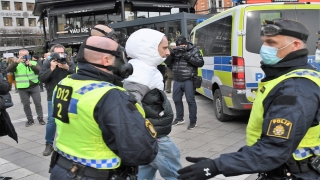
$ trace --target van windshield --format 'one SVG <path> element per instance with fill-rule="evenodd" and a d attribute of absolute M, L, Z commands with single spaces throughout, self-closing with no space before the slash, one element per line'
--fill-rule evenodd
<path fill-rule="evenodd" d="M 307 47 L 309 51 L 309 55 L 314 55 L 316 50 L 316 43 L 318 40 L 318 32 L 320 29 L 320 10 L 305 10 L 300 9 L 296 10 L 273 10 L 253 11 L 247 12 L 246 36 L 246 51 L 259 54 L 262 43 L 260 33 L 261 26 L 264 19 L 271 20 L 277 18 L 283 18 L 296 20 L 302 23 L 309 29 L 310 33 L 307 42 Z"/>

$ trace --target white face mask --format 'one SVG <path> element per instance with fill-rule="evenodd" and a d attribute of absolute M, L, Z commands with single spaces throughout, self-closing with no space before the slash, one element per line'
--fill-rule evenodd
<path fill-rule="evenodd" d="M 317 49 L 316 52 L 316 54 L 320 54 L 320 49 Z"/>

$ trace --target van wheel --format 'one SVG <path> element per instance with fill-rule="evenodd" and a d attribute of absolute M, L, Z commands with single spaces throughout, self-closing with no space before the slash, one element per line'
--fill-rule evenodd
<path fill-rule="evenodd" d="M 214 93 L 213 102 L 214 109 L 215 115 L 218 120 L 222 122 L 225 122 L 231 120 L 232 116 L 230 116 L 224 113 L 223 106 L 223 99 L 221 94 L 220 89 L 216 89 Z"/>

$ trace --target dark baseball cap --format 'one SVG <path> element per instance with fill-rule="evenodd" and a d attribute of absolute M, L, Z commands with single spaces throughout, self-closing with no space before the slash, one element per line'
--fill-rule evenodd
<path fill-rule="evenodd" d="M 38 55 L 34 55 L 33 56 L 35 59 L 39 59 L 39 56 Z"/>
<path fill-rule="evenodd" d="M 301 23 L 300 22 L 288 19 L 278 18 L 279 19 L 267 20 L 263 20 L 263 24 L 261 30 L 261 35 L 269 36 L 282 35 L 294 37 L 306 42 L 310 33 L 308 29 Z"/>

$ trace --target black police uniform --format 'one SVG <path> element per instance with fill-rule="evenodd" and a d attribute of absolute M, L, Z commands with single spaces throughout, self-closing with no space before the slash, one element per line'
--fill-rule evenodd
<path fill-rule="evenodd" d="M 226 176 L 232 176 L 244 174 L 261 173 L 260 179 L 266 180 L 275 179 L 284 180 L 288 179 L 286 170 L 288 167 L 284 165 L 289 159 L 293 159 L 292 155 L 305 135 L 309 128 L 318 125 L 320 121 L 320 95 L 319 86 L 312 81 L 306 78 L 289 78 L 276 85 L 269 93 L 263 102 L 264 111 L 261 137 L 256 143 L 251 146 L 245 146 L 236 152 L 227 154 L 223 154 L 218 158 L 212 160 L 205 158 L 187 158 L 192 162 L 200 162 L 178 171 L 181 175 L 177 178 L 192 180 L 187 176 L 208 177 L 213 177 L 218 174 L 222 174 Z M 264 65 L 260 66 L 267 76 L 261 81 L 269 81 L 279 77 L 291 71 L 298 69 L 310 69 L 315 70 L 312 66 L 308 64 L 308 49 L 302 49 L 290 53 L 275 65 Z M 290 120 L 293 123 L 290 135 L 288 139 L 280 138 L 267 135 L 270 121 L 276 118 L 282 118 Z M 291 31 L 289 35 L 303 40 L 309 34 L 307 29 L 301 24 L 293 21 L 280 19 L 273 21 L 266 21 L 267 24 L 274 24 L 282 28 L 285 28 Z M 315 170 L 307 166 L 306 172 L 302 172 L 290 173 L 292 180 L 320 180 L 320 174 L 317 174 Z M 207 169 L 206 175 L 202 172 Z M 286 35 L 283 31 L 279 34 Z M 300 38 L 298 34 L 303 34 Z"/>
<path fill-rule="evenodd" d="M 157 153 L 157 144 L 155 139 L 150 140 L 149 132 L 145 129 L 147 128 L 141 129 L 141 127 L 145 127 L 145 120 L 136 108 L 134 108 L 135 100 L 130 96 L 117 89 L 113 89 L 108 91 L 99 101 L 95 108 L 94 118 L 102 132 L 103 140 L 110 149 L 121 158 L 121 164 L 127 166 L 133 166 L 149 164 L 155 157 Z M 119 86 L 123 85 L 116 76 L 104 72 L 88 64 L 84 64 L 83 62 L 78 62 L 78 69 L 77 73 L 71 75 L 71 78 L 75 80 L 92 80 L 105 81 Z M 60 180 L 69 179 L 68 174 L 69 171 L 57 165 L 51 170 L 51 179 L 58 179 Z M 114 174 L 110 171 L 108 177 L 98 178 L 99 174 L 95 174 L 97 177 L 89 177 L 83 176 L 83 178 L 87 178 L 88 180 L 111 179 L 110 175 Z M 126 122 L 130 121 L 130 123 Z"/>

